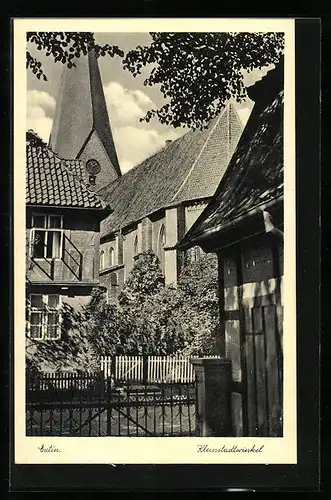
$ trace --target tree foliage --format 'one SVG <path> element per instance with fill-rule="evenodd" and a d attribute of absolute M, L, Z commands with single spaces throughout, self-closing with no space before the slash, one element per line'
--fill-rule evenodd
<path fill-rule="evenodd" d="M 30 365 L 40 369 L 61 370 L 84 370 L 93 368 L 98 369 L 101 355 L 170 355 L 176 353 L 182 353 L 189 356 L 216 353 L 219 321 L 218 308 L 217 263 L 213 255 L 205 255 L 197 262 L 189 264 L 182 273 L 177 286 L 164 285 L 157 257 L 152 252 L 143 252 L 138 258 L 120 296 L 120 302 L 110 304 L 106 302 L 104 293 L 99 289 L 94 290 L 90 301 L 79 312 L 67 304 L 63 304 L 62 315 L 63 319 L 62 326 L 63 331 L 61 340 L 37 340 L 27 339 L 27 357 Z"/>
<path fill-rule="evenodd" d="M 231 96 L 241 103 L 246 97 L 243 72 L 278 63 L 282 55 L 284 47 L 284 34 L 271 32 L 263 33 L 232 32 L 220 33 L 150 33 L 151 41 L 149 45 L 136 47 L 125 54 L 117 45 L 97 44 L 93 32 L 27 32 L 27 41 L 56 62 L 64 64 L 69 68 L 75 66 L 74 59 L 86 54 L 93 47 L 97 56 L 121 56 L 124 69 L 128 70 L 135 76 L 139 75 L 146 66 L 151 70 L 144 82 L 144 86 L 157 86 L 167 101 L 158 109 L 150 109 L 141 120 L 148 122 L 155 116 L 161 123 L 178 127 L 183 126 L 203 128 L 224 106 Z M 26 58 L 26 65 L 38 79 L 47 79 L 41 63 L 27 49 Z"/>
<path fill-rule="evenodd" d="M 218 114 L 231 96 L 241 103 L 246 97 L 243 74 L 244 69 L 249 72 L 255 69 L 279 62 L 284 46 L 284 33 L 228 33 L 150 33 L 152 40 L 148 46 L 139 46 L 128 52 L 123 60 L 123 66 L 135 76 L 140 75 L 143 68 L 150 67 L 149 75 L 144 81 L 144 85 L 149 86 L 157 85 L 168 102 L 159 109 L 153 109 L 148 111 L 143 119 L 147 122 L 156 115 L 161 123 L 175 126 L 202 127 L 207 125 L 208 121 Z"/>
<path fill-rule="evenodd" d="M 70 68 L 75 66 L 74 58 L 78 58 L 82 55 L 86 55 L 89 50 L 93 48 L 97 57 L 106 55 L 113 57 L 116 55 L 123 57 L 124 53 L 118 46 L 106 44 L 101 45 L 96 43 L 94 34 L 91 32 L 27 32 L 27 42 L 36 46 L 37 50 L 44 52 L 48 57 L 52 57 L 55 62 L 60 62 Z M 31 70 L 34 75 L 39 79 L 48 80 L 44 72 L 41 62 L 36 58 L 32 56 L 31 52 L 27 49 L 26 56 L 26 67 Z"/>
<path fill-rule="evenodd" d="M 133 304 L 140 306 L 148 297 L 157 292 L 164 283 L 164 280 L 160 266 L 158 257 L 151 251 L 145 251 L 139 255 L 128 278 L 125 283 L 118 300 L 121 305 L 126 305 Z"/>

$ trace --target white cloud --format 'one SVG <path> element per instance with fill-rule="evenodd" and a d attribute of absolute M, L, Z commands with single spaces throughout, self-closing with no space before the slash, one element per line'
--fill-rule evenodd
<path fill-rule="evenodd" d="M 51 111 L 51 116 L 52 116 L 55 108 L 56 102 L 54 98 L 49 94 L 43 91 L 31 90 L 30 89 L 27 93 L 27 100 L 28 108 L 36 106 L 40 106 L 47 111 L 47 110 Z"/>
<path fill-rule="evenodd" d="M 175 139 L 180 135 L 171 130 L 159 131 L 153 128 L 151 124 L 141 124 L 138 119 L 143 117 L 148 110 L 154 108 L 155 104 L 146 93 L 139 89 L 133 90 L 129 90 L 117 82 L 111 81 L 104 87 L 104 92 L 112 127 L 116 147 L 122 172 L 126 172 L 146 158 L 158 151 L 163 147 L 167 139 Z"/>
<path fill-rule="evenodd" d="M 132 124 L 138 122 L 139 118 L 143 117 L 147 110 L 154 105 L 153 101 L 143 92 L 139 90 L 130 91 L 117 82 L 110 82 L 105 86 L 104 91 L 106 101 L 110 117 L 112 122 L 124 125 Z"/>
<path fill-rule="evenodd" d="M 52 96 L 46 92 L 34 90 L 29 90 L 27 94 L 27 129 L 32 129 L 46 142 L 48 142 L 52 126 L 52 119 L 56 102 Z"/>
<path fill-rule="evenodd" d="M 249 117 L 251 113 L 252 108 L 244 107 L 242 108 L 237 108 L 237 112 L 241 121 L 243 125 L 244 126 L 245 126 Z"/>
<path fill-rule="evenodd" d="M 166 129 L 158 131 L 149 124 L 141 124 L 138 119 L 143 116 L 147 110 L 155 106 L 147 94 L 140 90 L 129 90 L 116 82 L 110 82 L 104 89 L 105 96 L 111 121 L 115 144 L 122 172 L 126 172 L 149 156 L 163 148 L 166 140 L 173 140 L 180 136 L 183 131 L 177 131 Z M 27 93 L 27 128 L 32 129 L 46 142 L 48 142 L 52 126 L 52 119 L 56 103 L 55 99 L 48 93 L 32 90 Z"/>
<path fill-rule="evenodd" d="M 140 90 L 137 90 L 133 92 L 133 94 L 136 98 L 139 104 L 141 104 L 141 106 L 152 106 L 154 105 L 153 101 L 149 98 L 149 96 Z"/>
<path fill-rule="evenodd" d="M 171 130 L 160 133 L 154 129 L 144 129 L 129 125 L 126 126 L 118 127 L 114 128 L 114 138 L 121 168 L 123 173 L 158 151 L 164 146 L 166 140 L 174 140 L 180 135 Z"/>

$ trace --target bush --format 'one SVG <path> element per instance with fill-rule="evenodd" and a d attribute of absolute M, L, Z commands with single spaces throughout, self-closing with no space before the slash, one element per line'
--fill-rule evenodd
<path fill-rule="evenodd" d="M 99 369 L 100 355 L 168 355 L 176 353 L 182 353 L 189 356 L 194 355 L 215 354 L 219 324 L 217 262 L 213 255 L 204 255 L 200 260 L 185 267 L 176 286 L 165 286 L 157 257 L 151 252 L 144 252 L 137 260 L 116 304 L 107 304 L 104 294 L 98 289 L 93 290 L 90 302 L 79 311 L 73 310 L 71 306 L 63 304 L 63 334 L 61 340 L 45 341 L 28 341 L 27 356 L 30 366 L 45 370 L 84 370 Z"/>

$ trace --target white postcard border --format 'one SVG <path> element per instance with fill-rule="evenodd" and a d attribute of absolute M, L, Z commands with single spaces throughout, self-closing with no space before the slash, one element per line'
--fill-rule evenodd
<path fill-rule="evenodd" d="M 22 18 L 14 20 L 14 165 L 13 173 L 14 185 L 14 380 L 14 461 L 18 464 L 138 464 L 206 464 L 210 463 L 245 464 L 297 464 L 296 379 L 296 285 L 295 262 L 296 251 L 295 230 L 295 49 L 294 19 L 283 18 L 275 19 L 102 19 L 63 19 Z M 284 436 L 280 438 L 224 438 L 172 437 L 168 438 L 118 437 L 68 437 L 26 437 L 25 432 L 25 179 L 26 157 L 25 139 L 26 127 L 26 31 L 82 31 L 105 32 L 193 31 L 208 32 L 237 31 L 258 32 L 277 31 L 285 33 L 285 88 L 284 111 L 284 200 L 285 212 L 284 227 L 285 235 L 284 268 Z M 254 446 L 261 451 L 251 453 L 218 451 L 210 452 L 199 451 L 199 445 L 206 445 L 213 450 L 250 447 Z M 42 443 L 46 447 L 50 445 L 61 451 L 44 453 L 39 450 Z"/>

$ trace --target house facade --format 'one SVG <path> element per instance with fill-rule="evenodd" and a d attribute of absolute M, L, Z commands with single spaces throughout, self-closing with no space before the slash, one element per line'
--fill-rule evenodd
<path fill-rule="evenodd" d="M 99 286 L 99 254 L 100 220 L 110 213 L 110 209 L 74 175 L 85 167 L 80 161 L 63 161 L 45 145 L 36 145 L 36 135 L 29 133 L 27 144 L 26 188 L 26 283 L 27 313 L 27 336 L 31 339 L 46 339 L 53 340 L 61 338 L 61 306 L 66 303 L 76 310 L 90 299 L 92 288 Z"/>
<path fill-rule="evenodd" d="M 221 323 L 220 339 L 224 355 L 232 360 L 232 408 L 233 436 L 282 436 L 283 428 L 283 205 L 283 62 L 248 89 L 248 94 L 255 104 L 228 168 L 212 200 L 180 242 L 178 248 L 184 252 L 198 244 L 206 252 L 217 253 L 219 266 L 220 307 Z"/>

